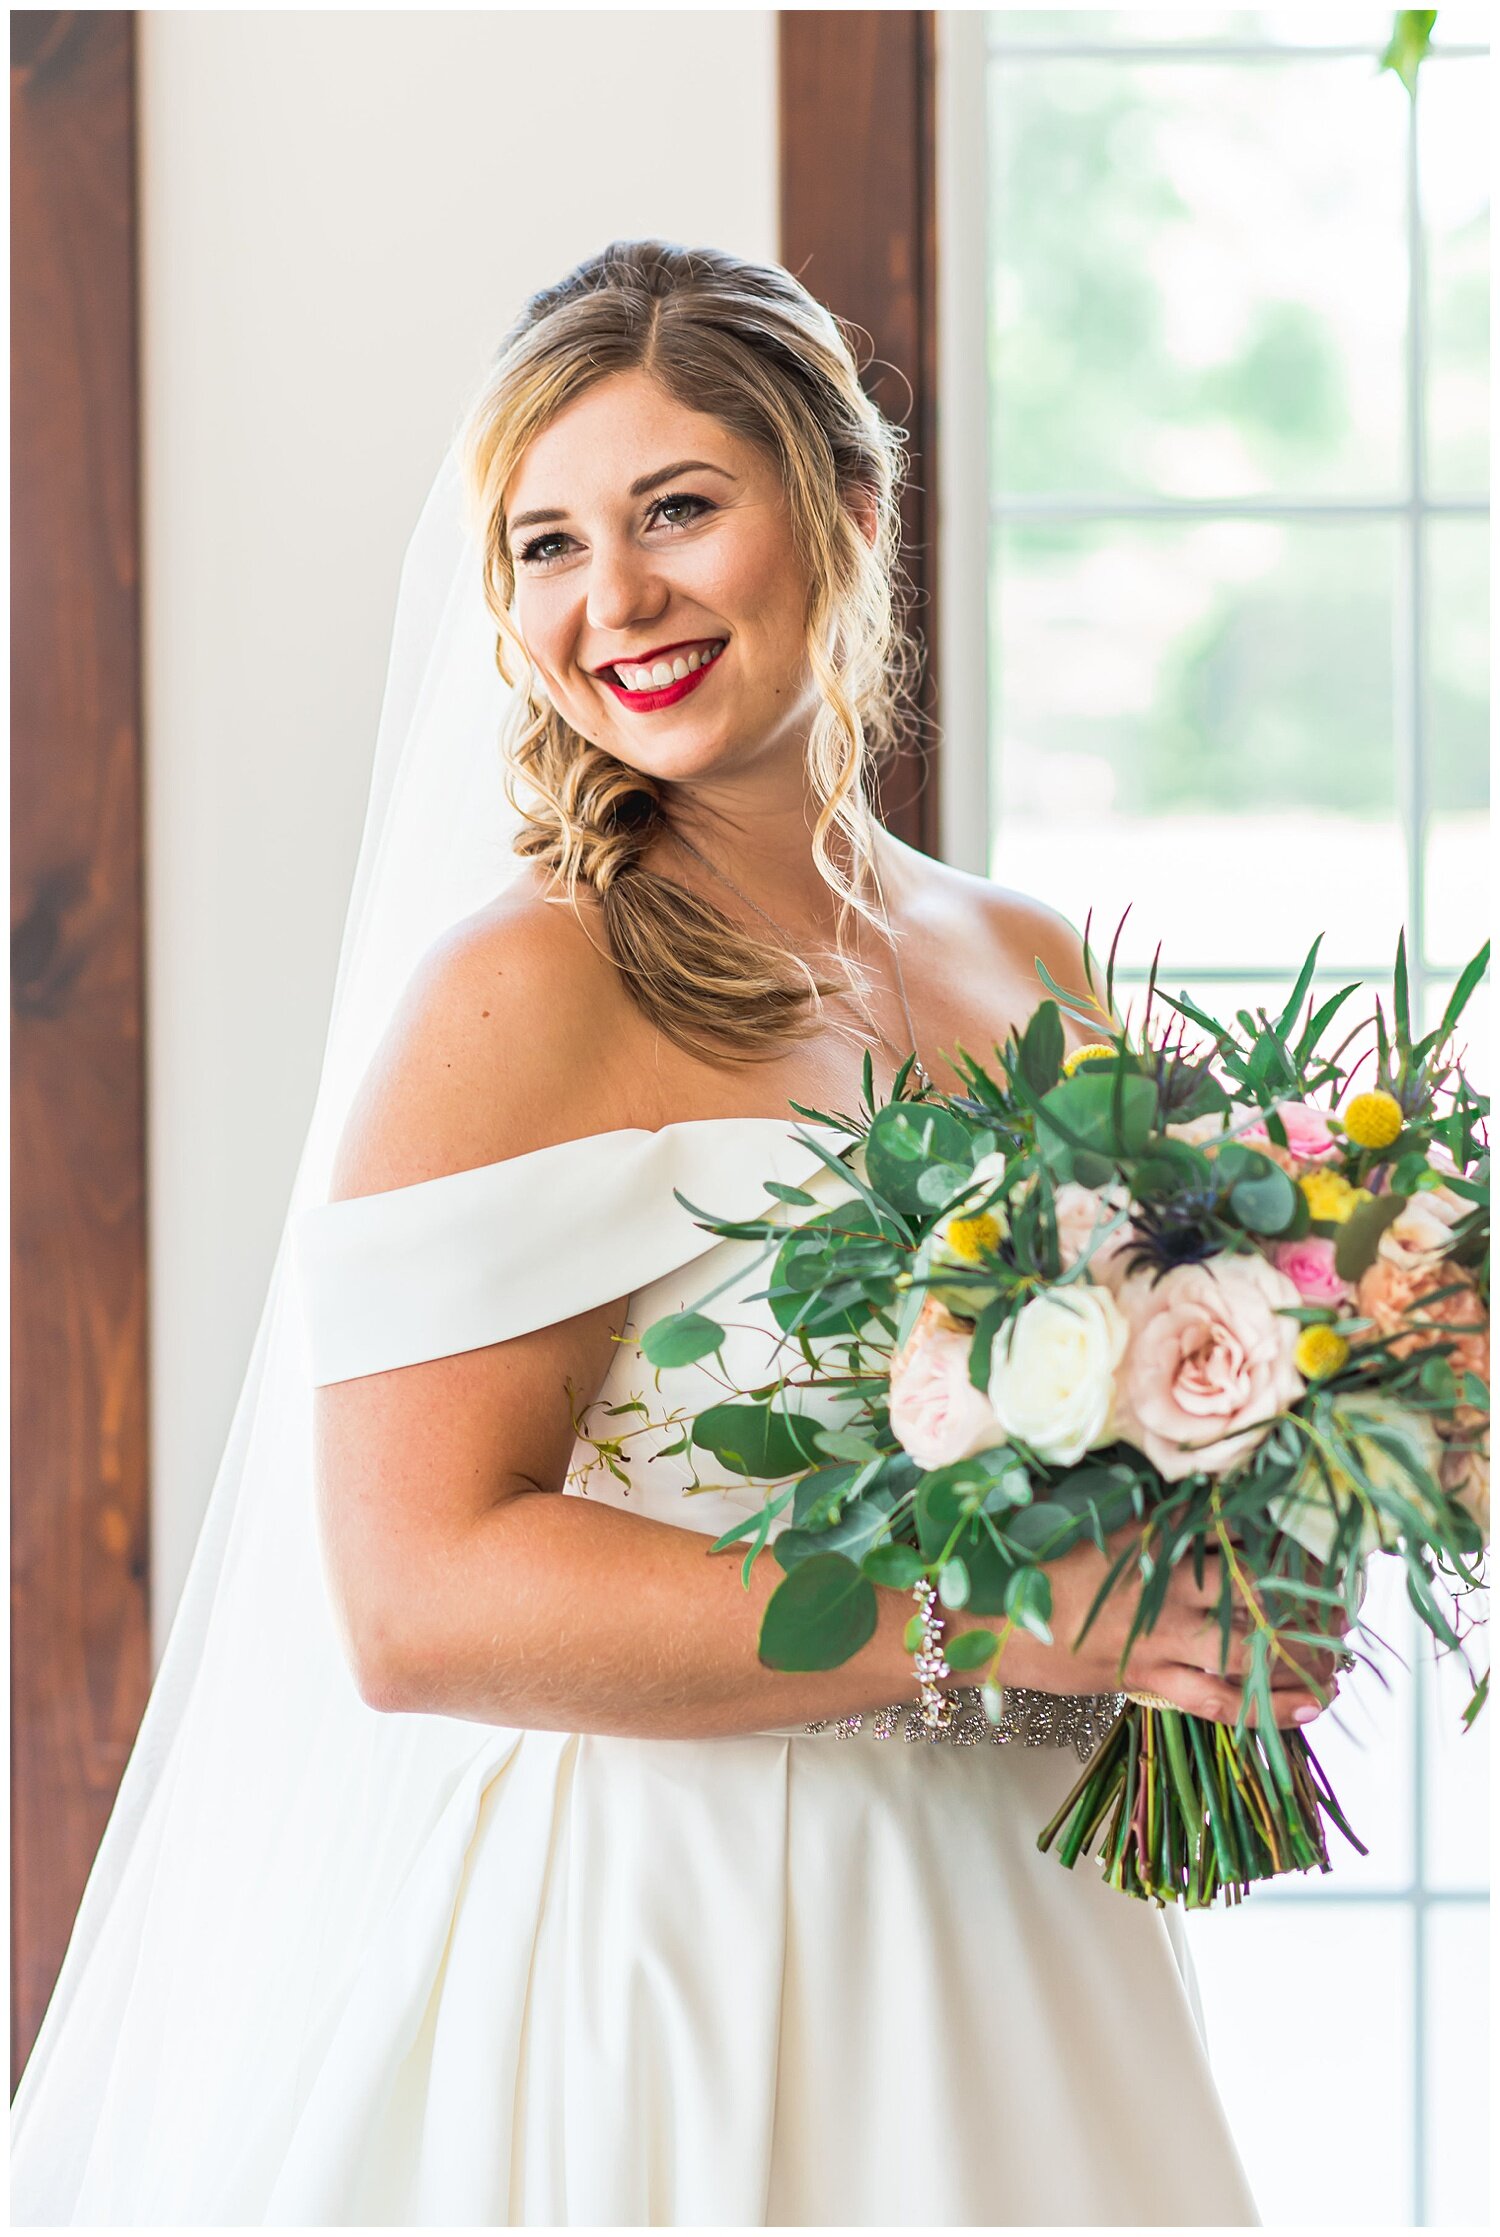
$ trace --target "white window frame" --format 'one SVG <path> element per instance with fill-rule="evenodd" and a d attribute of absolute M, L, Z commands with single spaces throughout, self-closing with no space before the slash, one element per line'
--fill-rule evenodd
<path fill-rule="evenodd" d="M 1434 494 L 1428 486 L 1424 402 L 1426 386 L 1425 259 L 1419 172 L 1420 101 L 1407 104 L 1405 209 L 1409 272 L 1405 362 L 1404 489 L 1386 497 L 1189 499 L 1004 493 L 996 487 L 989 452 L 988 99 L 993 68 L 1070 60 L 1244 64 L 1373 59 L 1380 49 L 1369 42 L 1320 47 L 1268 41 L 1006 41 L 1003 10 L 946 11 L 939 16 L 937 105 L 941 444 L 939 499 L 940 666 L 944 741 L 940 783 L 941 841 L 944 859 L 984 876 L 989 871 L 994 750 L 989 728 L 991 548 L 996 523 L 1032 521 L 1385 520 L 1400 524 L 1396 728 L 1397 813 L 1407 861 L 1406 913 L 1413 1016 L 1422 1017 L 1429 988 L 1456 975 L 1427 955 L 1424 878 L 1427 824 L 1427 535 L 1435 519 L 1488 520 L 1487 497 Z M 1412 2223 L 1426 2226 L 1429 2079 L 1427 2069 L 1427 1917 L 1436 1906 L 1485 1907 L 1487 1891 L 1431 1886 L 1424 1831 L 1428 1720 L 1435 1708 L 1429 1653 L 1420 1657 L 1413 1717 L 1412 1787 L 1413 1871 L 1407 1885 L 1390 1889 L 1347 1888 L 1335 1870 L 1326 1880 L 1288 1880 L 1262 1901 L 1383 1906 L 1408 1916 L 1412 1953 Z M 1385 983 L 1390 959 L 1320 959 L 1320 975 Z M 1250 961 L 1189 972 L 1202 983 L 1234 983 L 1272 974 Z M 1434 46 L 1423 70 L 1490 53 L 1487 44 Z M 1144 983 L 1145 972 L 1121 969 L 1118 983 Z"/>

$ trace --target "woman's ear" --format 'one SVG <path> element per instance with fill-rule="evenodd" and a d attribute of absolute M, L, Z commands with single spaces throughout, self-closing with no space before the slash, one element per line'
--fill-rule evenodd
<path fill-rule="evenodd" d="M 851 494 L 849 509 L 867 542 L 873 546 L 878 533 L 879 523 L 879 511 L 874 493 L 865 485 L 856 484 Z"/>

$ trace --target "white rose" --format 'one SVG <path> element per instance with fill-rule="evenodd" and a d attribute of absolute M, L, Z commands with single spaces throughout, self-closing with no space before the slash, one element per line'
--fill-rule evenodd
<path fill-rule="evenodd" d="M 1444 1215 L 1447 1209 L 1432 1201 L 1432 1193 L 1425 1192 L 1411 1198 L 1398 1215 L 1382 1230 L 1378 1245 L 1379 1255 L 1399 1267 L 1415 1272 L 1434 1266 L 1452 1245 L 1452 1221 Z"/>
<path fill-rule="evenodd" d="M 1023 1441 L 1043 1459 L 1062 1466 L 1074 1463 L 1089 1449 L 1110 1439 L 1116 1370 L 1127 1343 L 1128 1325 L 1110 1293 L 1081 1281 L 1034 1297 L 997 1336 L 989 1384 L 990 1404 L 1006 1433 Z"/>
<path fill-rule="evenodd" d="M 1201 1147 L 1209 1143 L 1217 1144 L 1233 1121 L 1233 1114 L 1215 1110 L 1201 1114 L 1192 1120 L 1167 1123 L 1162 1130 L 1165 1136 L 1193 1147 Z"/>

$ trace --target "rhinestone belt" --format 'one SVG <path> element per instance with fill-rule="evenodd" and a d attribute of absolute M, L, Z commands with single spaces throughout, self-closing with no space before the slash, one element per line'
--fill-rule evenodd
<path fill-rule="evenodd" d="M 831 1731 L 837 1738 L 851 1738 L 864 1731 L 871 1738 L 973 1745 L 986 1741 L 1001 1744 L 1018 1741 L 1027 1746 L 1073 1746 L 1081 1762 L 1087 1759 L 1111 1726 L 1126 1701 L 1123 1692 L 1071 1697 L 1023 1687 L 1003 1687 L 1000 1720 L 992 1724 L 985 1713 L 978 1688 L 957 1689 L 951 1697 L 956 1711 L 946 1728 L 934 1729 L 924 1723 L 918 1704 L 898 1703 L 830 1722 L 827 1718 L 807 1723 L 805 1732 L 812 1735 Z"/>

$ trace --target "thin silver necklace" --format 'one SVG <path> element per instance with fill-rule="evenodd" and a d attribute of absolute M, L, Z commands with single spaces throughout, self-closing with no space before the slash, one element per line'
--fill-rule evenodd
<path fill-rule="evenodd" d="M 896 939 L 890 934 L 888 915 L 877 867 L 875 877 L 890 943 L 900 999 L 911 1040 L 910 1047 L 913 1056 L 912 1077 L 919 1091 L 931 1088 L 931 1078 L 916 1051 L 917 1035 L 908 997 Z M 800 940 L 751 897 L 743 892 L 730 877 L 673 827 L 670 835 L 743 902 L 776 930 L 794 952 L 800 952 Z M 856 993 L 855 999 L 867 1022 L 889 1055 L 899 1064 L 905 1058 L 883 1032 Z"/>

